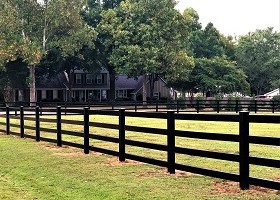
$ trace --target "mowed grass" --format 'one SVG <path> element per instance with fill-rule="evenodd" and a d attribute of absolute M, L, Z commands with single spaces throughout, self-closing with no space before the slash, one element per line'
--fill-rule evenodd
<path fill-rule="evenodd" d="M 0 199 L 280 199 L 279 192 L 268 190 L 253 189 L 248 191 L 240 191 L 237 184 L 213 178 L 188 173 L 178 172 L 174 175 L 167 174 L 166 169 L 146 164 L 129 161 L 125 163 L 118 163 L 118 158 L 93 152 L 88 155 L 84 155 L 82 150 L 68 147 L 58 148 L 54 145 L 42 142 L 37 143 L 29 139 L 0 135 Z M 176 124 L 176 129 L 185 130 L 231 134 L 238 134 L 238 123 L 186 121 L 178 120 Z M 184 164 L 233 173 L 238 173 L 238 163 L 217 160 L 176 154 L 176 162 Z M 180 138 L 176 138 L 176 146 L 238 154 L 238 143 L 225 142 Z M 250 155 L 280 160 L 279 146 L 250 145 Z M 280 124 L 250 124 L 251 135 L 279 137 Z M 251 165 L 250 176 L 275 180 L 280 180 L 280 170 L 275 168 L 262 167 Z M 155 135 L 146 133 L 137 133 L 127 132 L 125 137 L 129 139 L 166 145 L 166 136 Z M 126 124 L 145 127 L 166 128 L 166 120 L 137 118 L 126 118 Z M 166 152 L 126 146 L 126 152 L 162 160 L 166 160 Z M 118 117 L 96 115 L 90 117 L 90 121 L 102 122 L 114 124 L 118 124 Z M 90 145 L 118 151 L 118 144 L 94 140 L 90 139 Z M 94 134 L 118 137 L 118 131 L 91 127 L 90 132 Z M 83 126 L 63 124 L 61 129 L 75 131 L 83 133 Z M 83 144 L 83 138 L 63 135 L 63 140 Z M 82 116 L 63 116 L 64 119 L 70 119 L 82 122 Z M 42 127 L 57 129 L 55 123 L 41 123 Z M 55 138 L 55 134 L 41 132 L 42 137 Z M 35 135 L 35 131 L 25 130 L 26 134 Z M 35 125 L 34 122 L 25 121 L 26 125 Z M 12 119 L 11 123 L 19 124 L 18 120 Z M 43 116 L 43 118 L 56 118 L 53 116 Z M 20 132 L 17 127 L 10 130 Z M 0 119 L 4 122 L 4 118 Z"/>

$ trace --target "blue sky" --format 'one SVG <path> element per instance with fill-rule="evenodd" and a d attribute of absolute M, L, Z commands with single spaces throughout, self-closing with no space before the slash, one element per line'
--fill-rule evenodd
<path fill-rule="evenodd" d="M 177 0 L 178 4 L 176 8 L 182 12 L 185 8 L 190 7 L 194 8 L 198 13 L 200 17 L 200 21 L 204 27 L 208 22 L 212 22 L 217 29 L 222 33 L 226 35 L 243 35 L 256 30 L 257 29 L 264 29 L 268 27 L 274 27 L 274 30 L 280 31 L 280 0 Z"/>

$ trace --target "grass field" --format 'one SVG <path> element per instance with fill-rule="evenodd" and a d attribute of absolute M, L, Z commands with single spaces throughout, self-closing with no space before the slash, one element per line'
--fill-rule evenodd
<path fill-rule="evenodd" d="M 182 172 L 178 172 L 174 175 L 167 174 L 166 169 L 146 164 L 129 161 L 125 163 L 119 163 L 117 158 L 92 152 L 88 155 L 84 155 L 82 150 L 68 147 L 58 148 L 53 145 L 42 142 L 37 143 L 29 139 L 22 139 L 0 135 L 0 199 L 280 199 L 279 192 L 255 187 L 248 191 L 239 191 L 237 183 Z M 220 133 L 238 133 L 238 123 L 218 122 L 178 121 L 176 123 L 176 129 Z M 177 163 L 234 173 L 238 173 L 238 163 L 177 154 L 176 159 Z M 193 139 L 177 138 L 176 146 L 232 153 L 238 153 L 238 143 L 212 141 Z M 251 135 L 279 137 L 280 124 L 250 124 Z M 250 145 L 250 155 L 280 160 L 279 147 L 272 147 L 261 145 Z M 250 176 L 275 180 L 280 180 L 280 170 L 275 168 L 250 166 Z M 157 119 L 127 118 L 126 123 L 131 125 L 161 128 L 166 128 L 166 120 Z M 145 141 L 166 145 L 166 136 L 127 132 L 126 138 L 139 141 Z M 126 146 L 127 152 L 138 155 L 166 160 L 166 152 Z M 118 117 L 99 116 L 91 116 L 91 121 L 118 124 Z M 97 134 L 118 137 L 118 131 L 95 128 L 90 128 L 91 133 Z M 91 145 L 114 150 L 118 150 L 118 145 L 106 142 L 91 140 Z M 62 125 L 62 129 L 83 132 L 83 126 Z M 63 140 L 82 143 L 82 138 L 70 136 L 63 136 Z M 55 124 L 47 123 L 41 123 L 42 127 L 56 129 Z M 63 116 L 63 118 L 82 121 L 82 117 L 75 116 Z M 42 132 L 42 137 L 55 138 L 55 134 L 46 133 Z M 35 135 L 34 131 L 26 130 L 26 134 Z M 25 125 L 34 125 L 34 122 L 26 122 Z M 18 120 L 11 120 L 11 123 L 18 123 Z M 11 128 L 12 131 L 19 131 L 18 128 Z M 51 115 L 43 118 L 52 118 Z M 0 121 L 6 121 L 2 117 Z"/>

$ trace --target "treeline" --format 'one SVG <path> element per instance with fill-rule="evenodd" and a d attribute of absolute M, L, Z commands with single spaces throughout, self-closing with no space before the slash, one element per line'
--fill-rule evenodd
<path fill-rule="evenodd" d="M 239 92 L 243 94 L 258 95 L 280 86 L 280 33 L 270 28 L 263 30 L 254 30 L 246 35 L 236 38 L 221 34 L 211 22 L 203 28 L 199 20 L 199 15 L 193 8 L 187 8 L 182 14 L 174 8 L 177 3 L 173 0 L 149 0 L 145 1 L 133 0 L 44 0 L 40 1 L 28 0 L 1 0 L 0 5 L 0 63 L 1 67 L 0 78 L 1 89 L 6 92 L 15 87 L 30 87 L 30 101 L 35 101 L 35 95 L 36 79 L 40 81 L 40 77 L 65 72 L 71 78 L 75 69 L 83 69 L 95 74 L 102 69 L 108 70 L 110 77 L 110 99 L 115 100 L 115 74 L 125 74 L 131 77 L 145 76 L 145 80 L 149 80 L 151 94 L 153 90 L 153 83 L 160 77 L 164 77 L 169 85 L 179 90 L 194 92 L 210 92 L 214 94 Z M 145 100 L 147 88 L 143 84 L 143 100 Z"/>

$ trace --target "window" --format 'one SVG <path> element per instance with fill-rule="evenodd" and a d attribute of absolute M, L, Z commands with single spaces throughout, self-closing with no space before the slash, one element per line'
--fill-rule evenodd
<path fill-rule="evenodd" d="M 81 84 L 82 80 L 81 79 L 81 74 L 76 74 L 75 79 L 76 77 L 76 84 Z"/>
<path fill-rule="evenodd" d="M 127 97 L 127 90 L 117 90 L 116 93 L 116 97 L 118 98 L 122 98 Z"/>
<path fill-rule="evenodd" d="M 53 90 L 46 90 L 46 99 L 51 100 L 53 100 Z"/>
<path fill-rule="evenodd" d="M 102 75 L 100 74 L 96 76 L 96 83 L 98 84 L 102 84 Z"/>
<path fill-rule="evenodd" d="M 92 81 L 93 77 L 91 74 L 86 74 L 86 83 L 88 84 L 92 84 L 93 80 Z"/>

